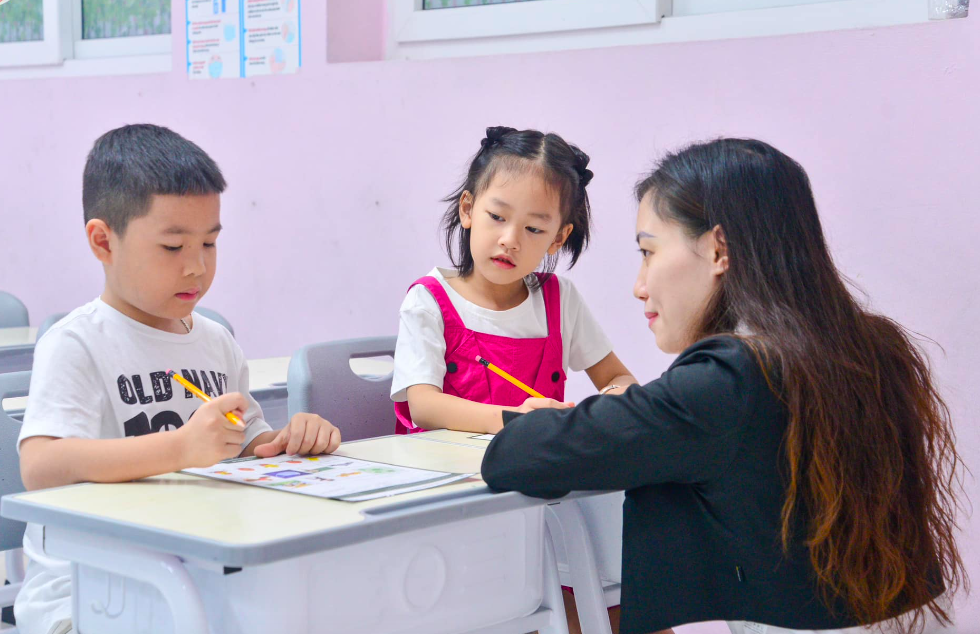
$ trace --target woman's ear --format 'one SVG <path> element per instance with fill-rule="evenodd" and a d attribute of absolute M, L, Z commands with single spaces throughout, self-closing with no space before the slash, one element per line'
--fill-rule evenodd
<path fill-rule="evenodd" d="M 723 275 L 729 269 L 729 257 L 727 247 L 727 242 L 723 231 L 720 225 L 716 225 L 711 231 L 711 236 L 713 259 L 713 274 L 717 276 Z"/>
<path fill-rule="evenodd" d="M 550 255 L 555 255 L 559 251 L 574 229 L 574 225 L 572 223 L 568 223 L 561 228 L 557 234 L 554 241 L 550 246 L 547 252 Z"/>
<path fill-rule="evenodd" d="M 460 197 L 458 208 L 458 213 L 461 225 L 463 229 L 470 229 L 472 225 L 472 213 L 474 201 L 472 194 L 468 191 L 464 191 Z"/>
<path fill-rule="evenodd" d="M 112 232 L 103 219 L 92 219 L 87 222 L 85 228 L 88 241 L 91 250 L 97 259 L 104 264 L 111 264 L 112 258 L 112 250 L 110 246 L 110 237 Z"/>

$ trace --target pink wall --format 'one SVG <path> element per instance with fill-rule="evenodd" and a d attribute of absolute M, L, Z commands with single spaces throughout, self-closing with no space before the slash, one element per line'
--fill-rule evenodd
<path fill-rule="evenodd" d="M 867 292 L 872 305 L 943 345 L 929 348 L 957 423 L 959 451 L 979 473 L 980 356 L 977 175 L 980 165 L 980 123 L 975 115 L 980 86 L 980 22 L 977 18 L 904 27 L 771 38 L 409 63 L 325 64 L 324 4 L 306 2 L 304 67 L 300 76 L 190 83 L 183 76 L 183 43 L 175 45 L 175 71 L 168 75 L 0 82 L 0 179 L 5 247 L 0 285 L 27 301 L 35 325 L 48 313 L 75 307 L 100 293 L 100 270 L 83 241 L 80 199 L 81 170 L 93 138 L 122 123 L 147 121 L 168 125 L 199 143 L 219 161 L 230 183 L 225 203 L 217 282 L 204 303 L 229 316 L 249 357 L 287 355 L 306 342 L 396 332 L 398 306 L 408 283 L 444 259 L 437 230 L 441 197 L 453 189 L 487 124 L 556 130 L 592 154 L 595 177 L 591 189 L 597 228 L 593 247 L 570 274 L 602 320 L 626 363 L 641 379 L 657 377 L 670 361 L 656 350 L 631 289 L 638 258 L 633 252 L 631 184 L 658 154 L 686 142 L 725 134 L 765 138 L 807 167 L 839 266 Z M 980 584 L 980 519 L 964 520 L 963 550 L 975 581 Z M 961 599 L 958 611 L 963 632 L 980 631 L 980 601 Z M 681 629 L 687 634 L 727 632 L 716 625 Z M 183 3 L 176 3 L 174 24 L 183 20 Z M 978 484 L 970 478 L 967 491 L 978 500 Z M 579 376 L 572 393 L 583 392 Z"/>

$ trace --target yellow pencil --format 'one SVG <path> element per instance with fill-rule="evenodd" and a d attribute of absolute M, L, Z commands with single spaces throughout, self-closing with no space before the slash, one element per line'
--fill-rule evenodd
<path fill-rule="evenodd" d="M 487 360 L 478 355 L 476 358 L 477 361 L 492 371 L 533 397 L 538 398 L 545 398 L 544 396 L 503 370 L 493 364 Z"/>
<path fill-rule="evenodd" d="M 172 370 L 168 370 L 167 375 L 177 381 L 189 391 L 201 399 L 206 402 L 210 402 L 212 399 L 193 384 Z M 236 415 L 228 411 L 225 416 L 230 422 L 236 425 L 244 426 L 244 422 Z"/>

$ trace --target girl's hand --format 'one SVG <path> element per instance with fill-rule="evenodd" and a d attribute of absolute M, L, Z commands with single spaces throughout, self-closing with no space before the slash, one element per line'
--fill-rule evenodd
<path fill-rule="evenodd" d="M 575 402 L 562 402 L 547 398 L 542 398 L 530 397 L 516 410 L 519 412 L 525 414 L 537 409 L 553 408 L 556 409 L 567 409 L 575 406 Z"/>

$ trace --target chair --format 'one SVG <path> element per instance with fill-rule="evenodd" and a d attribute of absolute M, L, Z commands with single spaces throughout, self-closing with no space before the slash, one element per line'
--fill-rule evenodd
<path fill-rule="evenodd" d="M 58 312 L 50 315 L 42 322 L 38 328 L 35 341 L 40 340 L 44 333 L 46 332 L 59 321 L 69 314 L 65 312 Z"/>
<path fill-rule="evenodd" d="M 25 577 L 22 545 L 26 524 L 0 517 L 0 550 L 5 551 L 6 563 L 6 575 L 10 585 L 0 587 L 0 607 L 12 606 Z M 0 406 L 0 495 L 4 495 L 19 493 L 25 490 L 20 474 L 19 457 L 17 451 L 17 441 L 21 427 L 21 422 L 13 419 Z M 31 371 L 0 374 L 0 403 L 7 398 L 26 396 L 29 388 Z M 15 630 L 4 630 L 4 634 L 7 634 Z"/>
<path fill-rule="evenodd" d="M 18 298 L 11 294 L 0 290 L 0 328 L 8 328 L 29 327 L 29 316 L 27 308 Z"/>
<path fill-rule="evenodd" d="M 384 375 L 358 376 L 351 368 L 351 360 L 394 355 L 396 336 L 344 340 L 306 345 L 292 356 L 287 372 L 288 414 L 290 418 L 297 412 L 315 413 L 327 419 L 340 429 L 342 440 L 347 441 L 394 434 L 395 420 L 390 394 L 392 371 Z"/>
<path fill-rule="evenodd" d="M 218 323 L 223 326 L 234 336 L 234 330 L 230 323 L 218 312 L 198 305 L 193 312 L 195 312 Z"/>

